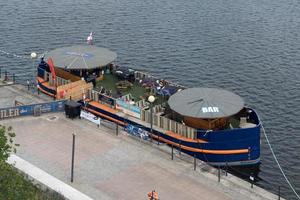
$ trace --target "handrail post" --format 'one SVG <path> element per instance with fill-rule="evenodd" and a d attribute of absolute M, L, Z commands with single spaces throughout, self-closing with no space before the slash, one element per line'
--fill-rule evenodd
<path fill-rule="evenodd" d="M 220 170 L 220 164 L 218 167 L 218 182 L 220 182 L 220 177 L 221 179 L 220 175 L 221 177 Z"/>
<path fill-rule="evenodd" d="M 150 103 L 150 135 L 151 135 L 150 140 L 152 143 L 153 137 L 153 106 L 151 101 Z"/>
<path fill-rule="evenodd" d="M 173 154 L 173 150 L 174 148 L 172 143 L 171 150 L 171 159 L 173 160 L 174 159 L 173 157 L 174 155 Z"/>
<path fill-rule="evenodd" d="M 157 145 L 161 144 L 159 142 L 160 132 L 158 130 L 158 136 Z"/>
<path fill-rule="evenodd" d="M 196 171 L 196 163 L 197 165 L 196 160 L 196 154 L 194 154 L 194 171 Z"/>
<path fill-rule="evenodd" d="M 75 147 L 75 138 L 76 134 L 75 133 L 71 134 L 73 135 L 72 146 L 72 154 L 71 169 L 71 182 L 73 182 L 74 168 L 74 161 Z"/>
<path fill-rule="evenodd" d="M 116 123 L 116 133 L 117 137 L 118 135 L 119 129 L 118 131 L 119 127 L 119 126 L 117 122 Z"/>
<path fill-rule="evenodd" d="M 8 81 L 8 73 L 5 69 L 5 74 L 4 81 Z"/>
<path fill-rule="evenodd" d="M 180 149 L 179 154 L 181 157 L 181 140 L 179 140 L 179 151 Z"/>

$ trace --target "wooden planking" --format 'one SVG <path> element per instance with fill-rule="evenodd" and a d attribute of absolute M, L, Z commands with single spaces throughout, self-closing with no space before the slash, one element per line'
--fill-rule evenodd
<path fill-rule="evenodd" d="M 85 93 L 89 90 L 91 90 L 93 86 L 92 83 L 87 83 L 83 80 L 79 80 L 79 81 L 69 83 L 69 84 L 64 85 L 57 87 L 57 99 L 67 99 L 71 98 L 73 100 L 81 100 L 84 93 Z"/>
<path fill-rule="evenodd" d="M 110 107 L 102 104 L 95 101 L 92 101 L 88 103 L 93 106 L 94 106 L 106 111 L 114 114 L 117 113 L 117 110 Z"/>
<path fill-rule="evenodd" d="M 71 73 L 59 68 L 55 68 L 56 77 L 57 76 L 67 80 L 72 80 L 70 81 L 75 82 L 80 80 L 82 79 L 78 76 L 71 74 Z"/>
<path fill-rule="evenodd" d="M 196 136 L 196 130 L 193 128 L 187 126 L 175 121 L 162 116 L 156 115 L 154 112 L 153 114 L 153 125 L 163 129 L 165 130 L 169 130 L 182 136 L 187 138 L 194 139 Z M 147 122 L 147 123 L 151 123 L 151 112 L 148 110 L 142 110 L 142 116 L 141 120 Z"/>

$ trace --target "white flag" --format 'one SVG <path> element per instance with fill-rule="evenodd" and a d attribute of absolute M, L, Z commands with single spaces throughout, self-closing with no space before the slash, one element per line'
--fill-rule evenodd
<path fill-rule="evenodd" d="M 87 38 L 87 44 L 92 45 L 93 43 L 93 32 L 91 32 L 89 36 Z"/>

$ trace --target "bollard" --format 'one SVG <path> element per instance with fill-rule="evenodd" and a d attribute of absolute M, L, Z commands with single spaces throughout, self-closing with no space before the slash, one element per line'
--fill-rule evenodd
<path fill-rule="evenodd" d="M 15 83 L 15 74 L 13 72 L 13 83 Z"/>
<path fill-rule="evenodd" d="M 253 172 L 252 174 L 251 172 L 250 178 L 251 184 L 251 188 L 253 188 L 254 180 Z"/>
<path fill-rule="evenodd" d="M 221 177 L 220 170 L 220 166 L 218 166 L 218 182 L 220 182 L 220 175 Z"/>
<path fill-rule="evenodd" d="M 118 137 L 118 130 L 119 128 L 118 123 L 116 123 L 116 134 Z"/>
<path fill-rule="evenodd" d="M 172 143 L 171 152 L 171 158 L 173 161 L 173 148 L 174 148 Z"/>
<path fill-rule="evenodd" d="M 227 177 L 228 164 L 226 161 L 226 167 L 225 174 Z"/>
<path fill-rule="evenodd" d="M 280 191 L 281 187 L 279 185 L 278 187 L 278 200 L 282 199 L 281 198 L 281 189 Z"/>
<path fill-rule="evenodd" d="M 196 171 L 196 154 L 194 154 L 194 171 Z"/>

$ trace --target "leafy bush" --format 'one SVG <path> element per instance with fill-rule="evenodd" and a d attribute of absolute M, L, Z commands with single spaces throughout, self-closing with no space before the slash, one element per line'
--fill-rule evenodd
<path fill-rule="evenodd" d="M 19 172 L 12 166 L 6 163 L 1 161 L 0 164 L 0 199 L 11 200 L 39 200 L 41 199 L 62 200 L 64 199 L 61 195 L 54 192 L 48 190 L 46 191 L 40 190 L 42 189 L 35 185 L 26 178 L 23 174 Z"/>
<path fill-rule="evenodd" d="M 5 128 L 7 127 L 0 125 L 0 161 L 6 161 L 10 154 L 10 153 L 15 152 L 16 152 L 16 147 L 20 145 L 14 143 L 13 138 L 15 137 L 15 133 L 12 131 L 12 127 Z"/>

